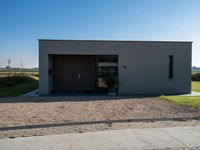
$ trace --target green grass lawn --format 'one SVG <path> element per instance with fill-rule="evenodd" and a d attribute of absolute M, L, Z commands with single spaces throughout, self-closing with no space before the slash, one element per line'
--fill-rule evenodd
<path fill-rule="evenodd" d="M 200 92 L 200 81 L 192 81 L 192 91 L 199 92 Z"/>
<path fill-rule="evenodd" d="M 160 98 L 166 100 L 177 103 L 177 104 L 187 106 L 191 106 L 196 108 L 200 108 L 200 96 L 160 96 Z"/>
<path fill-rule="evenodd" d="M 0 97 L 11 96 L 17 96 L 33 90 L 38 88 L 38 84 L 37 82 L 33 82 L 31 83 L 27 83 L 17 84 L 16 86 L 10 87 L 6 87 L 0 88 Z"/>
<path fill-rule="evenodd" d="M 0 86 L 0 97 L 13 96 L 17 96 L 28 92 L 38 88 L 38 77 L 34 76 L 29 76 L 30 79 L 31 77 L 31 79 L 25 82 L 20 83 L 16 84 L 15 84 L 12 86 L 7 86 L 9 87 L 1 85 Z"/>
<path fill-rule="evenodd" d="M 177 104 L 187 106 L 191 106 L 196 108 L 200 108 L 200 96 L 160 96 L 160 98 L 166 100 L 177 103 Z M 200 81 L 192 81 L 192 91 L 199 92 L 200 92 Z"/>

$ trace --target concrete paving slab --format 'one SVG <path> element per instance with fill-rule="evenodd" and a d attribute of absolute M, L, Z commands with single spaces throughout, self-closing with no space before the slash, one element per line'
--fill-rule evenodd
<path fill-rule="evenodd" d="M 108 150 L 106 149 L 113 150 L 129 150 L 138 149 L 136 150 L 145 149 L 166 149 L 195 147 L 200 146 L 200 136 L 199 132 L 200 130 L 200 126 L 195 127 L 181 127 L 165 128 L 143 129 L 116 130 L 110 131 L 93 132 L 83 133 L 70 134 L 56 135 L 42 136 L 30 137 L 26 137 L 11 139 L 4 139 L 0 140 L 0 150 L 21 150 L 25 149 L 32 150 L 92 150 Z"/>
<path fill-rule="evenodd" d="M 138 137 L 141 141 L 143 141 L 144 144 L 143 145 L 144 147 L 142 148 L 147 149 L 156 149 L 171 148 L 182 147 L 183 145 L 183 144 L 173 139 L 168 135 L 164 133 L 159 129 L 150 129 L 152 130 L 146 129 L 142 129 L 144 130 L 135 130 L 134 132 Z"/>
<path fill-rule="evenodd" d="M 197 131 L 200 131 L 200 128 L 198 127 L 193 128 L 187 127 L 181 127 L 177 128 L 165 128 L 161 129 L 162 131 L 170 136 L 183 144 L 188 147 L 191 147 L 200 146 L 200 133 Z"/>
<path fill-rule="evenodd" d="M 200 128 L 197 126 L 193 126 L 189 128 L 195 131 L 199 134 L 200 134 Z"/>
<path fill-rule="evenodd" d="M 191 91 L 191 93 L 190 94 L 186 94 L 180 95 L 178 96 L 200 96 L 200 92 Z"/>
<path fill-rule="evenodd" d="M 37 89 L 32 91 L 31 91 L 27 93 L 21 95 L 18 97 L 39 97 L 39 89 Z"/>

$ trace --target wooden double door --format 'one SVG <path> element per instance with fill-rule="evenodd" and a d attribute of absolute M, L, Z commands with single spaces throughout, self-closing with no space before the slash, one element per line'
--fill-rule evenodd
<path fill-rule="evenodd" d="M 96 75 L 96 56 L 88 55 L 54 55 L 53 58 L 53 91 L 60 92 L 93 92 L 95 91 Z"/>

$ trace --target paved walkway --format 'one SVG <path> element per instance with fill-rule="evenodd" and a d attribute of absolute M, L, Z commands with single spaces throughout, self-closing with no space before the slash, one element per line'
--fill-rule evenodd
<path fill-rule="evenodd" d="M 180 95 L 181 96 L 200 96 L 200 92 L 196 92 L 192 91 L 191 92 L 190 94 Z"/>
<path fill-rule="evenodd" d="M 27 93 L 20 95 L 20 97 L 39 97 L 40 95 L 39 94 L 39 90 L 37 89 L 32 91 L 31 91 Z M 176 95 L 177 96 L 200 96 L 200 92 L 196 92 L 192 91 L 191 92 L 190 94 L 186 94 Z M 64 94 L 65 95 L 59 94 L 57 95 L 58 96 L 67 96 Z M 77 93 L 76 92 L 75 96 L 79 95 Z M 57 96 L 55 95 L 57 94 L 53 95 L 50 96 Z M 104 94 L 103 96 L 105 96 Z"/>
<path fill-rule="evenodd" d="M 121 130 L 106 131 L 96 132 L 80 133 L 72 134 L 52 135 L 48 136 L 29 137 L 10 139 L 4 139 L 0 140 L 0 150 L 45 150 L 90 150 L 129 150 L 138 149 L 136 150 L 143 149 L 185 149 L 200 148 L 200 126 L 191 126 L 189 127 L 183 127 L 163 128 L 143 129 Z"/>
<path fill-rule="evenodd" d="M 39 97 L 39 90 L 37 89 L 32 91 L 31 91 L 27 93 L 20 95 L 20 97 Z"/>

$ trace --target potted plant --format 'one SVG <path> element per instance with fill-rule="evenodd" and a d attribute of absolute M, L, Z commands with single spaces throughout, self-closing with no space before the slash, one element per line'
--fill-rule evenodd
<path fill-rule="evenodd" d="M 112 69 L 109 69 L 105 70 L 102 74 L 103 80 L 107 86 L 108 90 L 108 95 L 116 95 L 116 87 L 118 83 L 118 79 L 116 75 L 114 75 L 112 71 L 110 70 Z"/>

